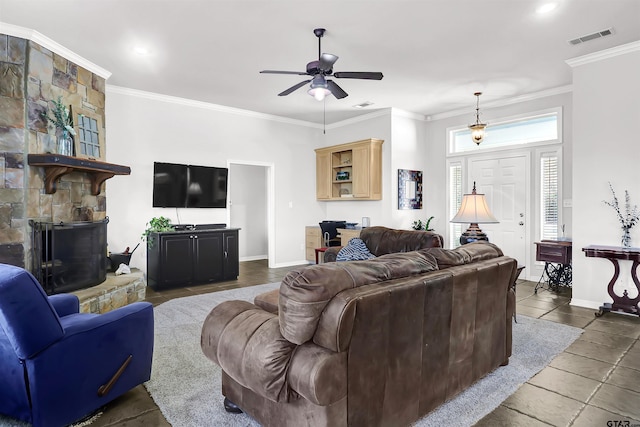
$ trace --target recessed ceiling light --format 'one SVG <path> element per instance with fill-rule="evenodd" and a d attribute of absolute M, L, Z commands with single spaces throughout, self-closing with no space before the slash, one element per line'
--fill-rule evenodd
<path fill-rule="evenodd" d="M 150 50 L 146 47 L 142 46 L 135 46 L 133 50 L 135 53 L 141 56 L 145 56 L 150 54 Z"/>
<path fill-rule="evenodd" d="M 355 108 L 361 108 L 359 109 L 365 108 L 374 104 L 374 103 L 369 101 L 365 101 L 365 102 L 358 104 L 352 106 Z"/>
<path fill-rule="evenodd" d="M 544 14 L 550 12 L 558 7 L 558 3 L 554 2 L 550 2 L 552 3 L 547 3 L 543 4 L 537 8 L 536 12 L 539 14 Z"/>

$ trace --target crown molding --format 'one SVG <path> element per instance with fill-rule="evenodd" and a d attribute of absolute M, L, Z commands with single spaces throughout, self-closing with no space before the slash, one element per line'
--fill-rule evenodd
<path fill-rule="evenodd" d="M 427 117 L 423 114 L 416 113 L 409 111 L 393 107 L 392 106 L 391 111 L 392 115 L 398 117 L 408 118 L 413 120 L 422 121 L 427 121 Z"/>
<path fill-rule="evenodd" d="M 106 80 L 110 77 L 112 73 L 77 54 L 44 35 L 34 30 L 2 22 L 0 22 L 0 33 L 15 37 L 26 39 L 32 41 L 78 65 L 99 76 Z"/>
<path fill-rule="evenodd" d="M 640 51 L 640 40 L 607 49 L 589 54 L 569 59 L 565 61 L 570 67 L 575 67 L 595 62 L 626 54 L 631 52 Z"/>
<path fill-rule="evenodd" d="M 384 108 L 375 111 L 338 122 L 332 124 L 326 125 L 326 129 L 334 129 L 350 125 L 375 118 L 387 115 L 390 113 L 391 108 Z"/>
<path fill-rule="evenodd" d="M 107 94 L 111 93 L 124 95 L 185 106 L 249 117 L 308 127 L 322 129 L 323 125 L 310 122 L 257 112 L 200 101 L 173 96 L 161 94 L 123 87 L 111 85 L 106 85 L 106 90 Z"/>
<path fill-rule="evenodd" d="M 567 85 L 532 93 L 509 98 L 496 100 L 489 102 L 483 102 L 483 108 L 493 108 L 506 106 L 556 95 L 572 92 L 573 88 L 572 85 Z M 426 117 L 427 121 L 439 120 L 452 117 L 468 114 L 470 110 L 466 108 L 432 115 Z"/>

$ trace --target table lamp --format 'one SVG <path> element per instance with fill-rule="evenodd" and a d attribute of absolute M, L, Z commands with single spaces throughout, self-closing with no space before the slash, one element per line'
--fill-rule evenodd
<path fill-rule="evenodd" d="M 481 240 L 485 241 L 489 240 L 486 234 L 479 228 L 478 224 L 483 223 L 497 223 L 499 222 L 492 214 L 486 202 L 485 195 L 476 193 L 476 186 L 474 181 L 472 194 L 464 194 L 461 203 L 459 210 L 455 216 L 449 221 L 452 223 L 470 223 L 469 228 L 460 236 L 460 243 L 463 245 L 472 242 Z"/>

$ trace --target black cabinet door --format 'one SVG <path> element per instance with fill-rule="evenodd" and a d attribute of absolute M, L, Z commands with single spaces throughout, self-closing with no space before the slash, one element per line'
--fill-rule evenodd
<path fill-rule="evenodd" d="M 194 279 L 195 283 L 199 283 L 215 281 L 223 279 L 223 267 L 222 263 L 223 257 L 223 233 L 200 233 L 194 235 L 193 244 L 194 253 L 193 256 L 193 263 Z"/>
<path fill-rule="evenodd" d="M 237 279 L 239 272 L 239 256 L 238 231 L 230 231 L 228 232 L 224 232 L 224 279 Z"/>
<path fill-rule="evenodd" d="M 193 282 L 192 253 L 192 236 L 188 234 L 178 235 L 162 235 L 160 239 L 161 249 L 161 272 L 158 278 L 158 283 L 162 286 L 172 286 L 180 284 L 187 284 Z"/>

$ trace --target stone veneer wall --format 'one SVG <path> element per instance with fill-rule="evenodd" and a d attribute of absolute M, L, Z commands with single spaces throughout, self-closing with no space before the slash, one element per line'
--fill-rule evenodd
<path fill-rule="evenodd" d="M 61 96 L 65 105 L 71 105 L 74 113 L 81 110 L 90 111 L 102 119 L 101 133 L 105 136 L 105 79 L 29 40 L 0 34 L 0 262 L 30 268 L 30 231 L 29 220 L 61 222 L 104 219 L 106 215 L 106 200 L 104 183 L 98 196 L 91 195 L 89 181 L 85 173 L 73 173 L 63 176 L 57 184 L 57 191 L 53 194 L 44 194 L 44 170 L 40 167 L 29 167 L 26 156 L 31 153 L 55 153 L 55 129 L 41 117 L 41 113 L 51 107 L 51 101 Z M 103 159 L 105 147 L 101 147 Z"/>

